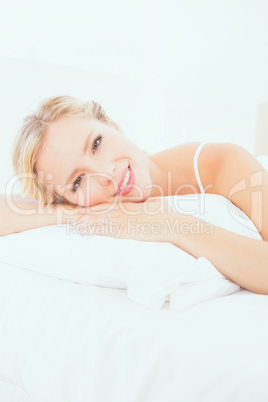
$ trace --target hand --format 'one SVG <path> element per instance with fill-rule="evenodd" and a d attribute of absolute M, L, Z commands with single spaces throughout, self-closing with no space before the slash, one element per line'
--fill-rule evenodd
<path fill-rule="evenodd" d="M 79 217 L 75 220 L 74 229 L 78 231 L 81 235 L 88 236 L 95 235 L 112 237 L 117 238 L 133 239 L 147 241 L 165 241 L 165 220 L 174 215 L 173 210 L 164 198 L 159 197 L 149 198 L 146 202 L 140 203 L 119 203 L 113 204 L 105 203 L 82 209 Z"/>
<path fill-rule="evenodd" d="M 80 216 L 81 206 L 72 207 L 72 206 L 61 204 L 57 204 L 59 205 L 53 205 L 41 206 L 40 209 L 44 215 L 45 215 L 50 219 L 51 223 L 51 224 L 58 225 L 72 223 L 74 223 L 76 219 Z"/>

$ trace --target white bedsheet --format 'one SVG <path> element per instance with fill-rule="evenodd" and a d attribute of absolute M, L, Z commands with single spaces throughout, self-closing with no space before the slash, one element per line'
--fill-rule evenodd
<path fill-rule="evenodd" d="M 25 393 L 23 390 L 16 386 L 5 381 L 0 381 L 0 401 L 3 402 L 33 402 Z"/>
<path fill-rule="evenodd" d="M 268 401 L 268 391 L 266 383 L 268 375 L 268 325 L 267 321 L 268 297 L 254 294 L 244 290 L 229 296 L 208 301 L 181 312 L 169 310 L 166 305 L 162 310 L 153 311 L 130 300 L 124 290 L 102 288 L 88 285 L 81 285 L 48 277 L 2 264 L 0 264 L 0 373 L 7 380 L 21 387 L 35 402 L 160 402 L 233 401 L 237 402 Z"/>

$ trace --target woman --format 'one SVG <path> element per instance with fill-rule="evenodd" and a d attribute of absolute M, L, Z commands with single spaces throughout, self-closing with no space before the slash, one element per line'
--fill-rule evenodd
<path fill-rule="evenodd" d="M 15 145 L 13 160 L 15 171 L 24 176 L 24 195 L 31 198 L 26 200 L 18 196 L 13 204 L 20 210 L 19 214 L 8 206 L 12 200 L 2 198 L 1 234 L 12 233 L 36 227 L 66 222 L 72 217 L 84 235 L 88 233 L 148 241 L 170 242 L 197 258 L 203 256 L 210 260 L 221 273 L 241 286 L 257 293 L 268 294 L 268 174 L 251 154 L 241 147 L 233 144 L 213 144 L 186 143 L 152 155 L 148 155 L 127 139 L 119 126 L 107 117 L 101 106 L 94 102 L 82 103 L 71 97 L 64 96 L 50 99 L 43 103 L 35 114 L 27 118 Z M 204 189 L 205 193 L 219 194 L 229 199 L 250 217 L 259 231 L 264 241 L 247 238 L 218 227 L 207 233 L 193 233 L 189 230 L 175 232 L 167 229 L 167 220 L 171 229 L 177 220 L 181 226 L 190 228 L 199 218 L 171 211 L 162 196 L 200 193 Z M 42 206 L 36 201 L 42 201 Z"/>

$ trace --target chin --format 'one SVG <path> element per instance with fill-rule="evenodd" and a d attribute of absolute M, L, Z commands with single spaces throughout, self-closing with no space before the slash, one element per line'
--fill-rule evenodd
<path fill-rule="evenodd" d="M 143 193 L 143 195 L 139 197 L 134 197 L 136 198 L 132 201 L 130 202 L 134 202 L 139 203 L 147 201 L 150 196 L 150 191 L 145 191 L 147 192 Z"/>

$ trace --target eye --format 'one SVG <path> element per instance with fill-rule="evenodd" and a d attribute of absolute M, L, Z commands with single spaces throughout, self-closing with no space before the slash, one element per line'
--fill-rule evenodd
<path fill-rule="evenodd" d="M 76 192 L 81 183 L 84 176 L 85 175 L 82 175 L 78 177 L 73 184 L 72 189 L 73 192 Z"/>
<path fill-rule="evenodd" d="M 100 135 L 94 140 L 92 148 L 93 153 L 94 155 L 100 145 L 102 141 L 102 136 Z M 73 184 L 72 188 L 72 192 L 76 192 L 80 185 L 83 179 L 84 175 L 82 175 L 78 177 Z"/>
<path fill-rule="evenodd" d="M 100 145 L 102 141 L 102 136 L 98 136 L 94 141 L 93 143 L 93 147 L 92 148 L 94 154 Z"/>

